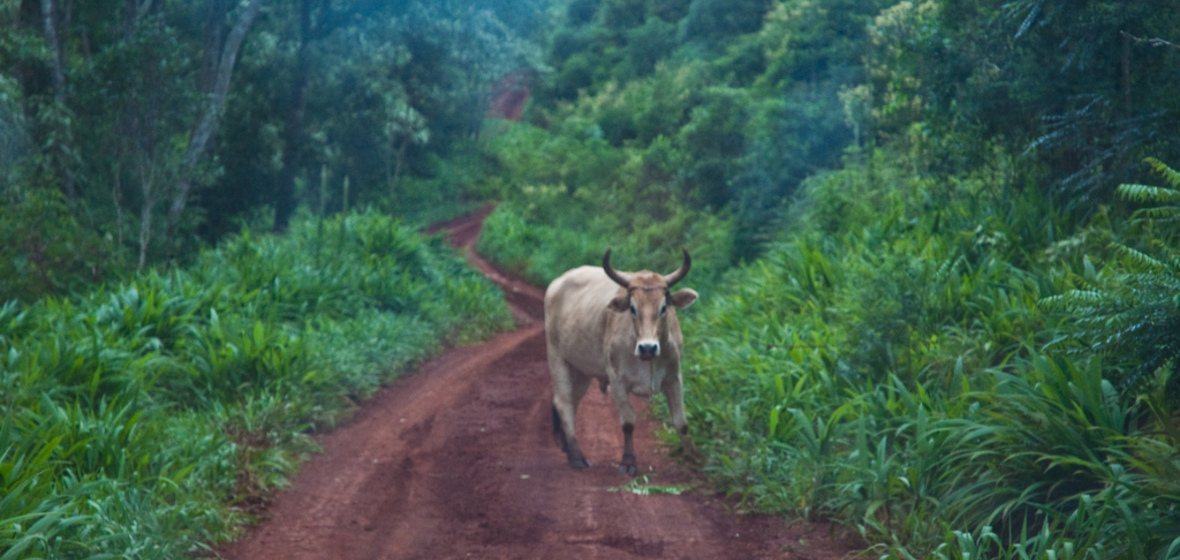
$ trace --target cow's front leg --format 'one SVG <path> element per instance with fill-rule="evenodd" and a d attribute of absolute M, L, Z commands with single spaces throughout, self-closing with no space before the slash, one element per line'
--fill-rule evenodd
<path fill-rule="evenodd" d="M 619 468 L 620 472 L 629 476 L 635 476 L 637 462 L 634 450 L 633 437 L 636 415 L 631 405 L 627 391 L 622 382 L 610 382 L 608 389 L 610 394 L 615 403 L 620 415 L 620 421 L 624 437 L 624 448 Z"/>
<path fill-rule="evenodd" d="M 673 424 L 680 438 L 682 451 L 688 456 L 695 459 L 700 455 L 694 443 L 690 437 L 684 408 L 682 384 L 679 371 L 664 380 L 661 388 L 666 398 Z"/>

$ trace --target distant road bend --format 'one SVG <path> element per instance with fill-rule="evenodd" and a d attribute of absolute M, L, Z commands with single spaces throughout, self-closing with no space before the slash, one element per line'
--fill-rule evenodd
<path fill-rule="evenodd" d="M 729 514 L 727 501 L 701 488 L 678 495 L 638 495 L 617 489 L 633 481 L 616 469 L 622 436 L 610 398 L 592 389 L 578 410 L 578 436 L 592 467 L 581 471 L 570 468 L 552 439 L 550 392 L 543 329 L 543 291 L 503 274 L 472 251 L 487 210 L 437 226 L 490 278 L 502 286 L 519 327 L 482 344 L 454 349 L 380 391 L 343 426 L 316 438 L 325 451 L 306 462 L 288 489 L 274 497 L 263 521 L 238 542 L 224 546 L 218 553 L 230 560 L 283 559 L 629 559 L 636 558 L 721 559 L 771 558 L 820 560 L 841 558 L 856 545 L 834 536 L 831 526 L 799 523 L 789 527 L 777 516 Z M 648 417 L 643 402 L 634 400 L 640 418 L 634 434 L 641 471 L 653 485 L 701 485 L 701 476 L 671 460 L 653 433 L 659 422 Z"/>

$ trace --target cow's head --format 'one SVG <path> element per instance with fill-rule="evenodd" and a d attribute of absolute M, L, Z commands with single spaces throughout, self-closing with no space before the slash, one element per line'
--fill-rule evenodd
<path fill-rule="evenodd" d="M 616 271 L 610 264 L 611 249 L 604 254 L 603 267 L 608 277 L 625 289 L 625 293 L 612 300 L 607 307 L 613 311 L 630 313 L 637 337 L 635 355 L 645 361 L 661 355 L 660 339 L 667 332 L 666 319 L 670 308 L 685 308 L 692 304 L 699 296 L 694 290 L 685 288 L 672 293 L 669 288 L 686 276 L 691 266 L 691 259 L 687 250 L 683 249 L 683 265 L 667 276 L 649 272 L 628 273 Z"/>

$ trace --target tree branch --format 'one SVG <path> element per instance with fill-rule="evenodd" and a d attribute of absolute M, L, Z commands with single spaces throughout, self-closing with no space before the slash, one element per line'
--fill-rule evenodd
<path fill-rule="evenodd" d="M 263 0 L 253 0 L 240 15 L 228 35 L 222 50 L 212 91 L 208 92 L 209 97 L 205 111 L 191 134 L 185 157 L 184 166 L 175 197 L 169 209 L 168 218 L 168 231 L 172 232 L 187 204 L 187 200 L 191 192 L 196 166 L 207 147 L 218 126 L 220 119 L 224 112 L 230 81 L 238 52 L 245 37 L 260 9 Z"/>
<path fill-rule="evenodd" d="M 1138 37 L 1124 31 L 1120 31 L 1120 34 L 1136 42 L 1142 43 L 1146 43 L 1154 47 L 1168 47 L 1180 49 L 1180 45 L 1158 38 L 1147 39 Z"/>

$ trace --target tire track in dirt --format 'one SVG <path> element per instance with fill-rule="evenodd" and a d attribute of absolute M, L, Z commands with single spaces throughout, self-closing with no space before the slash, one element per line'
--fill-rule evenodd
<path fill-rule="evenodd" d="M 456 246 L 464 247 L 473 263 L 503 287 L 519 328 L 483 344 L 455 349 L 377 393 L 347 424 L 317 438 L 325 452 L 307 461 L 288 489 L 275 497 L 262 522 L 240 541 L 218 551 L 227 559 L 493 559 L 774 558 L 815 560 L 840 558 L 857 546 L 847 538 L 835 538 L 829 525 L 796 524 L 790 527 L 775 516 L 730 514 L 731 503 L 702 489 L 679 495 L 638 495 L 610 490 L 632 481 L 615 469 L 623 441 L 610 398 L 592 389 L 579 408 L 578 430 L 583 449 L 594 466 L 581 472 L 570 468 L 551 438 L 550 395 L 542 321 L 542 291 L 503 274 L 471 251 L 487 210 L 441 225 Z M 699 475 L 671 460 L 653 432 L 659 427 L 637 399 L 640 416 L 635 435 L 641 467 L 655 485 L 702 484 Z"/>

